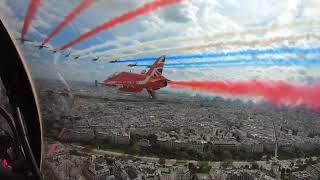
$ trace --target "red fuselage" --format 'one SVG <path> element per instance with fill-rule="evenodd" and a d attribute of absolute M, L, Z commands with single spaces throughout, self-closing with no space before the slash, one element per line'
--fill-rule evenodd
<path fill-rule="evenodd" d="M 162 76 L 149 76 L 145 74 L 139 74 L 127 72 L 124 72 L 117 74 L 110 77 L 104 81 L 104 84 L 108 86 L 114 86 L 118 88 L 122 91 L 131 92 L 140 92 L 144 90 L 142 89 L 150 90 L 154 91 L 167 86 L 167 79 Z"/>
<path fill-rule="evenodd" d="M 141 73 L 140 74 L 128 72 L 122 72 L 118 74 L 113 75 L 105 80 L 104 84 L 108 86 L 115 86 L 119 88 L 119 90 L 129 92 L 140 92 L 144 90 L 145 89 L 148 93 L 150 98 L 154 98 L 155 97 L 155 93 L 154 91 L 167 86 L 167 82 L 168 80 L 164 77 L 162 75 L 164 65 L 165 61 L 165 56 L 160 56 L 160 57 L 156 59 L 156 60 L 152 66 L 150 66 L 149 71 L 145 70 Z"/>

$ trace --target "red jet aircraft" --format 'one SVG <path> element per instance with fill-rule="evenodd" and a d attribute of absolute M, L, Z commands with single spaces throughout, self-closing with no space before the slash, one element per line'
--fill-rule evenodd
<path fill-rule="evenodd" d="M 150 68 L 148 71 L 142 71 L 141 74 L 134 73 L 128 72 L 123 72 L 116 74 L 112 75 L 102 83 L 107 86 L 113 86 L 117 87 L 120 91 L 131 92 L 141 92 L 145 89 L 146 89 L 148 93 L 150 98 L 155 98 L 155 95 L 154 91 L 167 86 L 167 84 L 168 80 L 163 76 L 162 75 L 163 68 L 165 60 L 165 56 L 160 56 Z"/>

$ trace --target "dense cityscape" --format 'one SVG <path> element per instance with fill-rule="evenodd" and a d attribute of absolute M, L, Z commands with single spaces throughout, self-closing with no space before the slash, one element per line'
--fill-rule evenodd
<path fill-rule="evenodd" d="M 44 167 L 47 176 L 56 179 L 117 179 L 317 179 L 320 175 L 320 166 L 318 158 L 320 150 L 320 130 L 319 113 L 300 108 L 276 107 L 263 102 L 257 103 L 194 95 L 164 91 L 158 92 L 157 99 L 151 100 L 144 94 L 130 94 L 119 92 L 115 89 L 95 85 L 94 83 L 76 82 L 70 82 L 63 84 L 58 81 L 41 79 L 36 81 L 45 128 L 46 146 L 45 154 L 47 154 Z"/>
<path fill-rule="evenodd" d="M 0 0 L 0 35 L 4 57 L 0 64 L 0 179 L 57 180 L 320 180 L 320 19 L 320 0 L 293 0 L 289 1 L 265 0 L 254 1 L 184 0 L 103 0 L 60 1 L 56 0 Z"/>

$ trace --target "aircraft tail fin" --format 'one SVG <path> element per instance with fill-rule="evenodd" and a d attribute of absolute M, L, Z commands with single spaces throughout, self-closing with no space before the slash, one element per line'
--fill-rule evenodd
<path fill-rule="evenodd" d="M 163 55 L 164 56 L 160 56 L 150 68 L 147 73 L 148 76 L 161 76 L 162 74 L 165 61 L 165 56 Z"/>

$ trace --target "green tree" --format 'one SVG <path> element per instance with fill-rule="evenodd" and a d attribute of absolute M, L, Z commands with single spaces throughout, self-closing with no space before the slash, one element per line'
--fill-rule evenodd
<path fill-rule="evenodd" d="M 140 150 L 140 146 L 139 146 L 135 144 L 135 145 L 132 146 L 128 148 L 127 153 L 129 154 L 138 155 L 139 154 L 141 149 Z"/>
<path fill-rule="evenodd" d="M 233 166 L 233 161 L 231 159 L 227 159 L 221 162 L 221 167 L 225 168 Z"/>
<path fill-rule="evenodd" d="M 197 170 L 197 167 L 192 163 L 188 163 L 188 167 L 191 174 L 195 174 Z"/>
<path fill-rule="evenodd" d="M 222 152 L 224 153 L 221 155 L 223 155 L 223 159 L 232 159 L 232 155 L 230 151 L 227 150 Z"/>
<path fill-rule="evenodd" d="M 259 169 L 259 164 L 258 166 L 257 162 L 251 162 L 251 168 L 254 169 Z"/>
<path fill-rule="evenodd" d="M 215 159 L 215 156 L 213 152 L 208 152 L 203 154 L 204 158 L 203 159 L 207 160 L 211 160 L 211 161 Z"/>
<path fill-rule="evenodd" d="M 210 171 L 211 167 L 212 166 L 209 166 L 207 161 L 201 161 L 199 164 L 199 169 L 196 171 L 199 173 L 208 173 Z"/>
<path fill-rule="evenodd" d="M 119 159 L 124 161 L 128 161 L 129 159 L 127 155 L 124 154 L 120 156 Z"/>

